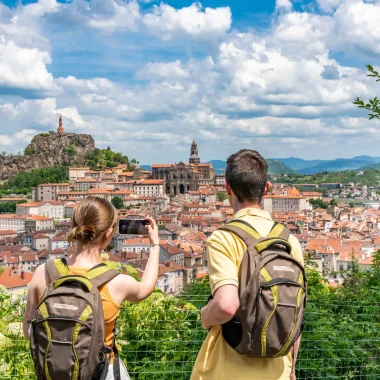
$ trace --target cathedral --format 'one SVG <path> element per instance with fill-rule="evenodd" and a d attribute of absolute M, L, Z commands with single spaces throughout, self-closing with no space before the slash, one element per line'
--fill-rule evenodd
<path fill-rule="evenodd" d="M 215 181 L 215 173 L 211 163 L 208 164 L 204 163 L 200 163 L 200 159 L 198 155 L 198 148 L 196 142 L 192 142 L 190 154 L 189 163 L 180 162 L 175 164 L 156 164 L 152 165 L 152 174 L 154 179 L 161 179 L 165 180 L 165 190 L 167 194 L 174 196 L 178 194 L 183 194 L 189 191 L 197 191 L 200 185 L 214 185 Z"/>

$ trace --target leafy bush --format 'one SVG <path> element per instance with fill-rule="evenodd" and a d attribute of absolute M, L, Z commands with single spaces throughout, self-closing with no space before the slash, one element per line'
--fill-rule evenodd
<path fill-rule="evenodd" d="M 69 180 L 68 179 L 65 166 L 53 166 L 53 167 L 35 170 L 29 173 L 23 172 L 18 173 L 14 178 L 9 179 L 7 183 L 1 188 L 2 191 L 7 190 L 11 190 L 12 192 L 21 191 L 24 193 L 24 190 L 45 183 L 63 183 Z"/>

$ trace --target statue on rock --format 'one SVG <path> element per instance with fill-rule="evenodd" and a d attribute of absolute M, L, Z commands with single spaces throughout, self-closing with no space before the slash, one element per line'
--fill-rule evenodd
<path fill-rule="evenodd" d="M 64 129 L 62 123 L 62 116 L 60 116 L 59 121 L 58 131 L 57 129 L 58 134 L 64 134 Z"/>

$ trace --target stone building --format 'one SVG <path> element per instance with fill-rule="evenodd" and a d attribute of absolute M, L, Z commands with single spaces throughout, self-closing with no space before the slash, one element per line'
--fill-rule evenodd
<path fill-rule="evenodd" d="M 154 179 L 159 179 L 164 180 L 166 193 L 174 196 L 178 194 L 184 194 L 190 191 L 197 191 L 200 184 L 204 185 L 207 184 L 214 185 L 215 181 L 215 173 L 211 163 L 200 163 L 200 159 L 198 155 L 198 150 L 196 142 L 192 142 L 189 163 L 185 163 L 181 162 L 173 164 L 156 164 L 152 165 L 152 175 Z"/>

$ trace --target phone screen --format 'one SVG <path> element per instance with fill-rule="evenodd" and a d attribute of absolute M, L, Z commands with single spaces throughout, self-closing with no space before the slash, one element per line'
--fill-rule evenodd
<path fill-rule="evenodd" d="M 122 234 L 131 234 L 146 235 L 148 234 L 146 226 L 149 222 L 145 220 L 120 219 L 119 222 L 119 233 Z"/>

